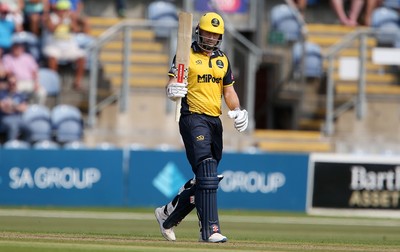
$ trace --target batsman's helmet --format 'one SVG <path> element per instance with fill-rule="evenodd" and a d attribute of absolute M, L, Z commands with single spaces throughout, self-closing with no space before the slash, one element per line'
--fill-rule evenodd
<path fill-rule="evenodd" d="M 222 35 L 224 34 L 224 22 L 222 18 L 219 14 L 212 12 L 208 12 L 210 13 L 205 13 L 200 19 L 199 24 L 199 28 L 206 31 L 219 34 Z"/>
<path fill-rule="evenodd" d="M 198 44 L 203 50 L 207 51 L 211 51 L 217 48 L 218 48 L 222 41 L 222 36 L 224 33 L 224 22 L 221 16 L 218 14 L 214 12 L 209 12 L 207 13 L 206 13 L 200 18 L 199 23 L 195 31 L 195 37 Z M 200 34 L 200 30 L 202 30 L 220 35 L 218 41 L 215 41 L 214 45 L 207 44 L 204 40 L 205 38 Z"/>

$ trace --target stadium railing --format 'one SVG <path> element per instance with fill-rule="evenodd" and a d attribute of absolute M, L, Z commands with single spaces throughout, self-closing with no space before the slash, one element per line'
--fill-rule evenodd
<path fill-rule="evenodd" d="M 345 36 L 341 41 L 330 48 L 327 51 L 324 55 L 324 59 L 328 62 L 327 75 L 327 86 L 326 111 L 325 124 L 323 128 L 324 133 L 328 136 L 333 135 L 335 131 L 334 126 L 334 120 L 342 114 L 350 109 L 355 108 L 356 114 L 358 119 L 363 119 L 367 112 L 366 105 L 367 101 L 366 78 L 367 40 L 368 37 L 377 37 L 378 35 L 387 34 L 393 35 L 393 31 L 388 31 L 370 28 L 366 28 L 364 29 L 359 29 Z M 358 80 L 357 89 L 355 93 L 348 101 L 337 107 L 335 107 L 335 79 L 334 81 L 335 69 L 334 62 L 336 58 L 342 50 L 348 47 L 355 42 L 358 42 L 359 53 L 358 62 L 359 60 L 358 73 Z M 400 37 L 400 32 L 396 34 Z"/>

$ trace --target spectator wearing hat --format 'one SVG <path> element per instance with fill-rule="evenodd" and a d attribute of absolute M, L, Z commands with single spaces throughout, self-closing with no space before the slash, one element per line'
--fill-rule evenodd
<path fill-rule="evenodd" d="M 21 8 L 23 1 L 19 0 L 1 0 L 0 2 L 1 2 L 5 4 L 9 7 L 9 12 L 6 18 L 14 22 L 15 26 L 15 31 L 18 32 L 24 31 L 23 30 L 23 22 L 24 20 L 22 10 Z"/>
<path fill-rule="evenodd" d="M 23 93 L 18 92 L 17 87 L 17 82 L 15 76 L 9 75 L 6 81 L 6 89 L 0 91 L 0 132 L 6 133 L 6 140 L 13 140 L 18 139 L 23 129 L 22 116 L 23 112 L 27 109 L 28 105 L 26 97 Z"/>
<path fill-rule="evenodd" d="M 8 18 L 7 17 L 10 12 L 10 10 L 7 4 L 3 3 L 0 2 L 0 56 L 1 56 L 9 50 L 11 46 L 12 42 L 12 36 L 15 30 L 15 25 L 13 21 Z"/>
<path fill-rule="evenodd" d="M 3 59 L 3 63 L 7 72 L 14 75 L 17 81 L 17 87 L 18 91 L 27 94 L 28 98 L 32 98 L 33 103 L 36 103 L 44 105 L 46 100 L 47 94 L 45 89 L 39 84 L 38 79 L 38 71 L 39 67 L 36 61 L 33 56 L 25 51 L 25 45 L 23 39 L 15 35 L 13 42 L 10 53 L 4 55 Z"/>
<path fill-rule="evenodd" d="M 49 33 L 43 53 L 48 59 L 48 64 L 50 68 L 56 71 L 58 70 L 58 65 L 59 61 L 74 62 L 76 68 L 75 73 L 75 77 L 73 85 L 75 89 L 82 89 L 82 81 L 85 69 L 85 58 L 86 54 L 84 50 L 80 48 L 77 42 L 74 38 L 74 36 L 79 29 L 78 28 L 77 21 L 71 13 L 71 2 L 66 0 L 61 0 L 56 3 L 55 11 L 51 13 L 46 21 L 46 28 Z"/>
<path fill-rule="evenodd" d="M 70 7 L 71 15 L 73 15 L 75 19 L 76 17 L 79 27 L 79 32 L 86 33 L 84 34 L 89 34 L 89 24 L 85 15 L 84 10 L 84 4 L 82 0 L 69 0 L 71 4 L 71 9 Z M 59 1 L 66 1 L 64 0 L 50 0 L 50 3 L 51 9 L 56 9 L 56 6 Z"/>

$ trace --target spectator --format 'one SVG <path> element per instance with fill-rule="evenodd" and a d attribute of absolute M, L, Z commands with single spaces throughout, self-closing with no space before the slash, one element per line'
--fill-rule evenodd
<path fill-rule="evenodd" d="M 8 85 L 7 80 L 8 80 L 7 78 L 7 74 L 5 69 L 3 65 L 0 60 L 0 92 L 6 89 L 7 89 Z"/>
<path fill-rule="evenodd" d="M 0 132 L 6 133 L 6 140 L 13 140 L 18 139 L 21 133 L 23 128 L 22 119 L 22 113 L 26 110 L 28 105 L 26 99 L 25 95 L 17 91 L 17 82 L 15 76 L 9 75 L 7 79 L 7 89 L 0 91 Z"/>
<path fill-rule="evenodd" d="M 293 1 L 295 5 L 301 14 L 304 16 L 307 5 L 307 0 L 295 0 Z"/>
<path fill-rule="evenodd" d="M 34 103 L 38 103 L 44 105 L 46 100 L 46 91 L 38 82 L 38 65 L 34 58 L 31 54 L 25 52 L 25 46 L 23 42 L 17 39 L 19 37 L 15 37 L 10 53 L 5 55 L 3 59 L 3 63 L 7 71 L 8 72 L 13 74 L 17 80 L 17 88 L 19 92 L 26 93 L 28 97 L 31 97 Z"/>
<path fill-rule="evenodd" d="M 0 2 L 6 4 L 9 8 L 9 12 L 7 16 L 7 19 L 11 20 L 15 25 L 15 30 L 16 32 L 20 32 L 23 31 L 23 16 L 21 6 L 21 0 L 1 0 Z"/>
<path fill-rule="evenodd" d="M 8 5 L 4 4 L 5 3 L 0 3 L 0 55 L 4 55 L 10 49 L 12 42 L 12 36 L 15 30 L 15 25 L 13 21 L 7 18 L 8 15 L 10 11 Z"/>
<path fill-rule="evenodd" d="M 61 0 L 57 2 L 55 11 L 51 13 L 46 21 L 46 30 L 50 33 L 45 45 L 43 53 L 48 59 L 48 64 L 50 68 L 56 71 L 58 70 L 58 65 L 59 61 L 74 61 L 76 66 L 75 79 L 73 85 L 74 88 L 78 90 L 82 88 L 82 80 L 85 69 L 85 56 L 86 54 L 84 50 L 80 48 L 77 42 L 74 38 L 74 35 L 77 31 L 77 21 L 70 12 L 71 4 L 68 0 Z"/>
<path fill-rule="evenodd" d="M 115 6 L 118 17 L 123 18 L 125 18 L 126 14 L 126 1 L 124 0 L 115 0 Z"/>
<path fill-rule="evenodd" d="M 351 0 L 351 5 L 349 15 L 347 15 L 344 6 L 344 0 L 331 0 L 331 3 L 333 8 L 341 23 L 347 26 L 353 27 L 358 25 L 358 18 L 362 9 L 364 4 L 364 0 Z"/>
<path fill-rule="evenodd" d="M 79 25 L 79 32 L 86 33 L 84 34 L 89 34 L 89 24 L 86 17 L 85 18 L 84 9 L 84 4 L 82 0 L 69 0 L 71 4 L 71 10 L 70 8 L 71 13 L 74 17 L 72 18 L 76 18 Z M 56 9 L 57 2 L 62 1 L 66 1 L 64 0 L 50 0 L 50 5 L 52 10 Z"/>
<path fill-rule="evenodd" d="M 43 14 L 45 14 L 49 12 L 49 0 L 24 0 L 21 2 L 23 12 L 25 17 L 24 20 L 28 27 L 27 28 L 28 30 L 38 36 L 40 35 L 40 31 L 41 27 L 42 19 Z"/>

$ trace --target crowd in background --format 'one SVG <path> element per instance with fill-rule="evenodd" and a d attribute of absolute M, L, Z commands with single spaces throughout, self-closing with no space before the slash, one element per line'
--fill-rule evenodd
<path fill-rule="evenodd" d="M 86 63 L 86 52 L 77 37 L 85 34 L 90 40 L 89 31 L 89 25 L 85 14 L 83 0 L 0 0 L 0 134 L 6 133 L 6 140 L 17 139 L 23 130 L 23 126 L 21 122 L 21 116 L 29 104 L 46 104 L 47 92 L 39 81 L 38 75 L 39 69 L 43 67 L 58 71 L 60 64 L 73 63 L 75 74 L 72 86 L 77 91 L 84 89 L 83 80 Z M 394 0 L 330 0 L 330 3 L 340 22 L 346 26 L 370 25 L 372 12 L 381 5 L 400 10 L 400 1 Z M 304 16 L 308 6 L 316 4 L 321 0 L 292 0 Z M 126 0 L 115 0 L 116 13 L 120 17 L 125 17 Z"/>
<path fill-rule="evenodd" d="M 83 88 L 82 81 L 85 69 L 85 63 L 86 53 L 76 38 L 76 34 L 86 34 L 88 38 L 89 26 L 83 10 L 84 6 L 81 0 L 0 0 L 0 133 L 7 135 L 5 140 L 17 139 L 23 131 L 22 116 L 29 104 L 37 104 L 46 105 L 47 91 L 39 82 L 38 73 L 40 68 L 47 68 L 57 71 L 60 64 L 74 63 L 75 77 L 71 86 L 78 91 Z"/>
<path fill-rule="evenodd" d="M 400 1 L 396 0 L 330 0 L 330 3 L 333 9 L 339 20 L 343 25 L 352 27 L 360 25 L 371 26 L 371 18 L 373 11 L 377 8 L 381 6 L 386 6 L 393 9 L 400 10 Z M 302 14 L 304 14 L 308 5 L 313 5 L 319 2 L 321 0 L 293 0 L 294 3 Z"/>

